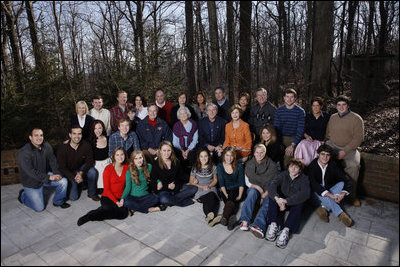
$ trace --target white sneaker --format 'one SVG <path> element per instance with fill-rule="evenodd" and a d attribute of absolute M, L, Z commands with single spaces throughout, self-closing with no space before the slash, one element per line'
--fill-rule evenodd
<path fill-rule="evenodd" d="M 279 229 L 277 225 L 270 224 L 268 227 L 267 232 L 265 236 L 265 238 L 269 241 L 275 241 L 276 238 L 278 233 Z"/>
<path fill-rule="evenodd" d="M 276 246 L 278 246 L 280 248 L 285 248 L 287 246 L 289 239 L 289 232 L 286 230 L 282 230 L 276 242 Z"/>

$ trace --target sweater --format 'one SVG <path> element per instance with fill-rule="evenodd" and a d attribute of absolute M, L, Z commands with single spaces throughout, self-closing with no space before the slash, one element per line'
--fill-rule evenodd
<path fill-rule="evenodd" d="M 245 173 L 250 183 L 253 184 L 260 186 L 264 191 L 267 190 L 267 186 L 271 180 L 277 176 L 278 174 L 277 166 L 275 162 L 273 162 L 270 158 L 266 158 L 259 164 L 254 157 L 252 159 L 247 162 L 246 163 L 245 169 Z"/>
<path fill-rule="evenodd" d="M 291 206 L 300 204 L 306 201 L 310 196 L 310 185 L 308 176 L 302 173 L 300 174 L 294 179 L 291 178 L 288 170 L 282 172 L 271 181 L 268 187 L 269 196 L 272 200 L 276 197 L 284 197 L 287 201 L 287 205 Z"/>
<path fill-rule="evenodd" d="M 364 124 L 363 120 L 359 114 L 351 112 L 344 116 L 345 117 L 340 117 L 338 113 L 336 113 L 331 116 L 327 126 L 326 135 L 326 140 L 330 140 L 336 145 L 343 148 L 344 152 L 346 153 L 359 147 L 364 139 Z"/>
<path fill-rule="evenodd" d="M 280 139 L 284 136 L 288 136 L 294 138 L 293 142 L 297 145 L 303 137 L 304 128 L 305 124 L 305 113 L 304 109 L 299 106 L 296 103 L 293 108 L 289 109 L 284 105 L 278 108 L 275 113 L 274 120 L 274 126 Z"/>
<path fill-rule="evenodd" d="M 231 174 L 226 173 L 222 162 L 221 162 L 217 165 L 218 181 L 220 187 L 224 187 L 228 190 L 231 190 L 240 187 L 244 187 L 245 185 L 244 170 L 242 163 L 238 163 L 236 172 L 234 172 Z"/>
<path fill-rule="evenodd" d="M 104 190 L 102 194 L 103 197 L 107 197 L 115 203 L 120 199 L 124 191 L 125 185 L 126 173 L 129 168 L 129 165 L 123 165 L 123 169 L 120 176 L 117 174 L 113 165 L 114 164 L 110 164 L 104 169 L 103 176 Z"/>
<path fill-rule="evenodd" d="M 149 194 L 149 186 L 145 177 L 142 169 L 139 169 L 139 177 L 140 184 L 138 185 L 134 182 L 132 178 L 131 171 L 128 169 L 126 173 L 126 179 L 125 188 L 122 196 L 121 199 L 125 199 L 126 197 L 130 195 L 136 197 L 140 197 Z M 151 173 L 152 166 L 151 164 L 147 164 L 149 170 Z"/>
<path fill-rule="evenodd" d="M 171 169 L 160 169 L 157 161 L 153 166 L 150 176 L 152 181 L 150 181 L 152 190 L 154 193 L 158 193 L 161 191 L 166 191 L 171 192 L 178 193 L 183 185 L 183 184 L 187 183 L 189 179 L 189 175 L 184 172 L 179 163 L 179 161 L 175 166 L 172 162 Z M 173 182 L 175 183 L 175 188 L 172 190 L 168 189 L 168 184 Z M 157 190 L 157 184 L 160 180 L 163 186 L 161 190 Z"/>

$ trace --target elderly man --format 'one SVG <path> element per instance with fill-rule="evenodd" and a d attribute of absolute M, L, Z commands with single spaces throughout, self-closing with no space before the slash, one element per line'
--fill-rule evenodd
<path fill-rule="evenodd" d="M 263 126 L 270 124 L 272 125 L 276 108 L 272 103 L 268 101 L 268 94 L 266 89 L 262 88 L 258 88 L 256 91 L 256 98 L 257 102 L 250 110 L 250 115 L 249 122 L 251 131 L 255 134 L 255 142 L 260 141 L 260 131 Z"/>
<path fill-rule="evenodd" d="M 338 96 L 336 100 L 336 107 L 338 112 L 332 115 L 328 123 L 325 137 L 327 145 L 329 145 L 337 152 L 338 160 L 343 160 L 344 165 L 344 170 L 352 179 L 354 183 L 354 192 L 352 201 L 354 206 L 360 206 L 361 204 L 357 196 L 357 184 L 360 166 L 360 152 L 356 149 L 360 146 L 364 139 L 364 122 L 360 115 L 351 111 L 349 108 L 349 99 L 344 96 Z"/>
<path fill-rule="evenodd" d="M 159 145 L 164 140 L 172 142 L 172 132 L 166 121 L 158 117 L 158 108 L 155 104 L 151 104 L 148 108 L 148 116 L 139 122 L 137 126 L 137 132 L 140 142 L 141 148 L 146 156 L 146 160 L 150 160 L 151 163 L 158 155 L 158 151 Z"/>
<path fill-rule="evenodd" d="M 43 131 L 38 128 L 34 128 L 29 135 L 30 142 L 20 149 L 18 153 L 18 158 L 21 182 L 24 188 L 20 190 L 18 198 L 19 202 L 38 212 L 45 209 L 43 190 L 44 187 L 56 187 L 55 194 L 53 200 L 53 205 L 64 209 L 71 206 L 65 202 L 66 199 L 68 180 L 62 177 L 58 167 L 57 161 L 50 144 L 44 141 Z"/>

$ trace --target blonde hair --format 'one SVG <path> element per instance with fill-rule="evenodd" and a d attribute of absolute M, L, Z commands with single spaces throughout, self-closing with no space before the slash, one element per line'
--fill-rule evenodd
<path fill-rule="evenodd" d="M 171 150 L 171 154 L 170 158 L 173 164 L 177 166 L 178 160 L 175 154 L 174 149 L 174 148 L 171 142 L 167 141 L 164 141 L 160 143 L 159 147 L 159 151 L 161 151 L 161 148 L 165 145 L 169 146 Z M 163 160 L 161 155 L 159 155 L 157 160 L 158 162 L 159 167 L 162 169 L 166 169 L 167 167 L 164 161 Z"/>
<path fill-rule="evenodd" d="M 81 100 L 82 101 L 78 101 L 75 105 L 75 110 L 78 115 L 78 106 L 84 106 L 85 108 L 85 115 L 87 115 L 89 111 L 87 103 L 85 101 Z"/>
<path fill-rule="evenodd" d="M 143 174 L 148 184 L 150 180 L 150 172 L 143 152 L 139 150 L 136 150 L 131 153 L 129 167 L 131 174 L 132 179 L 133 181 L 136 185 L 140 185 L 141 184 L 139 178 L 139 170 L 135 164 L 134 161 L 135 157 L 140 154 L 141 155 L 143 159 L 143 163 L 142 168 Z"/>

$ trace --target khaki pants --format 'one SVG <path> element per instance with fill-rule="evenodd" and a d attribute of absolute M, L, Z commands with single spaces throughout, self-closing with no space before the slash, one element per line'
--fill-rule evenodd
<path fill-rule="evenodd" d="M 354 185 L 353 192 L 353 196 L 356 197 L 357 195 L 357 183 L 359 175 L 360 165 L 360 152 L 356 149 L 348 152 L 343 159 L 344 167 L 344 171 L 352 178 Z M 330 146 L 336 151 L 343 150 L 343 147 L 340 147 L 334 144 L 332 141 L 329 140 L 325 143 Z"/>

